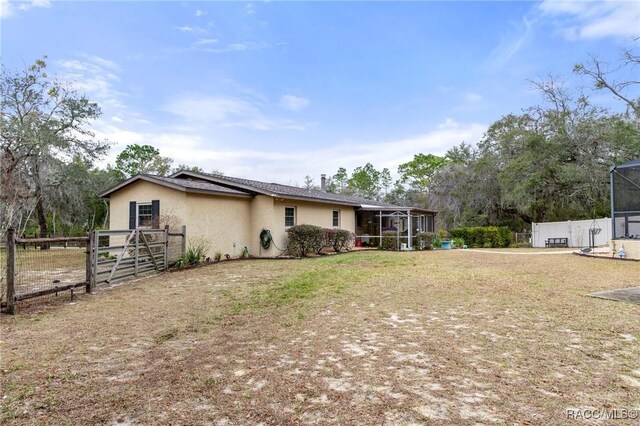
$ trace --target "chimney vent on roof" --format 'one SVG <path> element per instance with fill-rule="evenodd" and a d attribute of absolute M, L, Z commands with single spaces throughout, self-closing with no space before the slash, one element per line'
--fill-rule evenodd
<path fill-rule="evenodd" d="M 326 191 L 326 174 L 321 174 L 321 188 L 319 188 L 323 191 Z"/>

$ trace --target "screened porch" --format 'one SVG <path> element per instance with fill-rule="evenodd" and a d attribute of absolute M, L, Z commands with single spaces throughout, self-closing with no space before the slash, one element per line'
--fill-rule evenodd
<path fill-rule="evenodd" d="M 415 236 L 421 232 L 434 232 L 434 226 L 435 212 L 429 210 L 414 208 L 367 206 L 363 206 L 356 211 L 356 245 L 363 247 L 381 247 L 383 231 L 395 231 L 396 235 L 398 249 L 413 249 Z"/>

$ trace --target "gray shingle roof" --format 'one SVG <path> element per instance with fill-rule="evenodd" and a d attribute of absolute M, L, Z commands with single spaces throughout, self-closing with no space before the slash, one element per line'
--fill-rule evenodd
<path fill-rule="evenodd" d="M 246 191 L 242 191 L 202 180 L 183 179 L 145 174 L 141 174 L 132 177 L 102 192 L 99 197 L 107 198 L 114 192 L 133 183 L 138 180 L 143 180 L 156 183 L 177 189 L 192 192 L 202 192 L 222 194 L 227 194 L 233 196 L 245 196 L 249 195 Z"/>
<path fill-rule="evenodd" d="M 153 178 L 175 185 L 184 187 L 184 188 L 211 192 L 226 193 L 237 195 L 247 195 L 247 192 L 234 189 L 224 186 L 202 180 L 184 179 L 151 175 L 143 175 L 145 176 Z"/>
<path fill-rule="evenodd" d="M 218 175 L 202 173 L 184 172 L 178 172 L 172 176 L 187 176 L 204 179 L 214 182 L 221 185 L 229 185 L 237 188 L 239 187 L 250 192 L 268 195 L 275 195 L 284 198 L 292 197 L 320 201 L 359 206 L 364 204 L 385 207 L 393 207 L 392 205 L 374 200 L 370 200 L 358 197 L 329 193 L 324 191 L 297 187 L 275 183 L 270 183 L 240 178 Z"/>
<path fill-rule="evenodd" d="M 107 198 L 114 192 L 133 183 L 138 180 L 143 180 L 190 192 L 198 192 L 219 194 L 233 196 L 249 196 L 255 194 L 260 194 L 292 199 L 306 200 L 318 202 L 330 203 L 360 207 L 366 210 L 374 210 L 378 208 L 386 210 L 410 210 L 430 211 L 425 209 L 403 206 L 396 206 L 383 202 L 345 195 L 329 193 L 321 190 L 309 189 L 275 183 L 271 183 L 213 174 L 180 171 L 169 177 L 145 174 L 136 175 L 101 193 L 100 197 Z"/>

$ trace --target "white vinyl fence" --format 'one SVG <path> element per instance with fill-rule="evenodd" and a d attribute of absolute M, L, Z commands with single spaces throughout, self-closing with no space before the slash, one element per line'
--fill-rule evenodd
<path fill-rule="evenodd" d="M 567 238 L 569 247 L 585 247 L 589 246 L 589 228 L 600 228 L 601 230 L 595 237 L 595 246 L 604 246 L 608 245 L 612 235 L 611 230 L 611 219 L 607 218 L 598 219 L 558 222 L 532 223 L 532 247 L 545 247 L 546 240 L 550 238 Z"/>

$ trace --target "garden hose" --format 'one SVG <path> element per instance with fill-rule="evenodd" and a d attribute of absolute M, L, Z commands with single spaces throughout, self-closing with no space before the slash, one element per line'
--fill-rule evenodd
<path fill-rule="evenodd" d="M 263 229 L 260 233 L 259 237 L 261 246 L 264 250 L 268 250 L 270 247 L 272 243 L 276 249 L 283 253 L 286 251 L 281 249 L 277 246 L 273 240 L 272 234 L 271 234 L 270 230 L 266 229 Z"/>
<path fill-rule="evenodd" d="M 263 249 L 268 250 L 273 240 L 270 230 L 264 229 L 263 229 L 260 234 L 259 239 L 260 237 L 260 242 Z"/>

